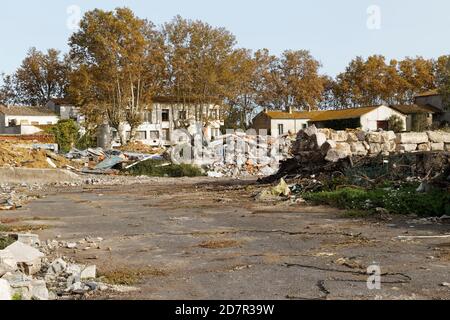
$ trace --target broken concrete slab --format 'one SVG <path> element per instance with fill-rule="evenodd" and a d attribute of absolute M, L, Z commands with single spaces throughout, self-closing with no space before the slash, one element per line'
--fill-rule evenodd
<path fill-rule="evenodd" d="M 47 273 L 50 274 L 59 274 L 67 270 L 67 263 L 62 259 L 60 258 L 56 260 L 52 262 L 52 263 L 49 267 Z"/>
<path fill-rule="evenodd" d="M 41 268 L 41 260 L 44 254 L 38 250 L 30 246 L 17 241 L 6 248 L 12 255 L 17 262 L 19 268 L 25 273 L 30 275 L 39 272 Z"/>
<path fill-rule="evenodd" d="M 417 144 L 428 143 L 429 141 L 428 134 L 424 132 L 422 133 L 415 132 L 411 132 L 409 133 L 401 133 L 397 134 L 397 138 L 396 140 L 398 144 Z"/>
<path fill-rule="evenodd" d="M 94 265 L 90 265 L 83 269 L 80 275 L 80 277 L 82 280 L 91 279 L 95 279 L 96 277 L 96 266 Z"/>
<path fill-rule="evenodd" d="M 17 237 L 17 241 L 18 241 L 27 245 L 31 246 L 36 247 L 40 246 L 40 240 L 38 235 L 34 234 L 18 234 Z"/>
<path fill-rule="evenodd" d="M 31 286 L 31 299 L 42 300 L 49 300 L 49 292 L 47 288 L 46 283 L 44 280 L 32 280 L 30 284 Z"/>
<path fill-rule="evenodd" d="M 26 183 L 30 184 L 39 183 L 58 183 L 80 181 L 81 177 L 74 173 L 68 170 L 58 169 L 41 169 L 19 168 L 15 168 L 12 167 L 8 168 L 0 168 L 0 181 L 7 183 L 19 183 L 17 184 Z"/>
<path fill-rule="evenodd" d="M 8 281 L 4 279 L 0 279 L 0 301 L 5 301 L 12 300 L 12 295 L 13 297 L 12 290 L 12 289 Z"/>
<path fill-rule="evenodd" d="M 450 134 L 449 132 L 437 131 L 428 131 L 427 134 L 429 138 L 430 142 L 435 143 L 450 143 Z"/>
<path fill-rule="evenodd" d="M 5 249 L 6 250 L 0 250 L 0 277 L 9 272 L 12 272 L 17 270 L 17 261 L 14 257 L 9 251 Z"/>

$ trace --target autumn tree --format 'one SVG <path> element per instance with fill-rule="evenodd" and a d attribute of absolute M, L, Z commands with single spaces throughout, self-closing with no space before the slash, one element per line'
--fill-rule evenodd
<path fill-rule="evenodd" d="M 19 68 L 11 75 L 3 76 L 3 85 L 0 90 L 0 94 L 5 102 L 22 104 L 37 105 L 44 105 L 50 100 L 54 98 L 60 98 L 64 96 L 67 83 L 67 75 L 68 69 L 66 59 L 62 58 L 60 52 L 54 49 L 50 49 L 45 53 L 39 51 L 35 48 L 31 48 Z"/>
<path fill-rule="evenodd" d="M 170 22 L 165 24 L 162 31 L 165 40 L 168 81 L 165 92 L 177 101 L 181 101 L 184 106 L 191 104 L 195 105 L 194 117 L 196 121 L 201 121 L 205 126 L 209 118 L 207 105 L 217 103 L 223 103 L 233 85 L 233 68 L 236 38 L 224 28 L 215 28 L 206 23 L 199 21 L 187 20 L 177 16 Z"/>
<path fill-rule="evenodd" d="M 106 115 L 109 122 L 119 133 L 123 133 L 123 126 L 126 121 L 131 126 L 131 139 L 133 139 L 137 128 L 143 121 L 143 113 L 149 106 L 152 98 L 162 85 L 165 69 L 163 43 L 161 36 L 152 23 L 146 20 L 137 18 L 129 8 L 118 8 L 113 11 L 105 11 L 97 9 L 86 13 L 80 24 L 80 30 L 71 36 L 69 43 L 71 50 L 70 54 L 72 59 L 74 72 L 71 76 L 71 84 L 69 90 L 70 96 L 87 110 L 94 105 L 99 108 L 102 115 Z M 121 142 L 126 143 L 126 137 L 121 135 Z"/>
<path fill-rule="evenodd" d="M 436 78 L 437 86 L 441 95 L 442 93 L 444 106 L 447 110 L 450 110 L 450 56 L 443 56 L 439 57 L 435 64 Z"/>
<path fill-rule="evenodd" d="M 14 85 L 13 80 L 11 75 L 7 75 L 3 74 L 1 76 L 2 80 L 2 84 L 0 87 L 0 105 L 11 105 L 17 103 Z"/>

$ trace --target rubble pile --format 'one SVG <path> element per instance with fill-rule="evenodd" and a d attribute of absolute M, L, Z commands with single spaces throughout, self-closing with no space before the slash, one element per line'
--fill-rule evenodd
<path fill-rule="evenodd" d="M 97 291 L 115 290 L 114 286 L 102 283 L 97 278 L 96 265 L 84 265 L 78 264 L 65 257 L 59 257 L 49 261 L 49 255 L 53 255 L 56 249 L 61 247 L 68 248 L 71 244 L 56 240 L 49 240 L 42 245 L 37 235 L 30 234 L 0 235 L 0 238 L 14 238 L 14 242 L 0 251 L 0 300 L 51 300 L 84 296 L 91 294 Z M 83 242 L 95 247 L 95 242 L 102 242 L 101 238 L 94 239 L 84 239 Z"/>
<path fill-rule="evenodd" d="M 391 131 L 367 132 L 358 130 L 336 131 L 328 129 L 318 129 L 314 125 L 298 133 L 297 140 L 293 143 L 291 152 L 294 156 L 281 162 L 280 169 L 277 174 L 263 180 L 265 182 L 273 182 L 283 177 L 300 177 L 304 178 L 324 176 L 326 180 L 338 174 L 349 176 L 352 171 L 370 172 L 378 168 L 381 176 L 385 177 L 389 176 L 393 179 L 403 179 L 415 177 L 420 181 L 424 179 L 437 181 L 437 177 L 445 181 L 449 175 L 445 176 L 446 169 L 450 163 L 449 151 L 450 145 L 450 133 L 435 131 L 420 133 L 404 133 L 396 134 Z"/>
<path fill-rule="evenodd" d="M 222 136 L 209 143 L 198 150 L 194 150 L 194 163 L 200 166 L 204 167 L 209 177 L 219 178 L 222 177 L 232 177 L 237 178 L 255 176 L 269 176 L 277 172 L 280 160 L 288 158 L 290 154 L 291 145 L 296 136 L 286 135 L 279 139 L 275 139 L 266 136 L 250 135 L 242 133 L 235 133 Z"/>
<path fill-rule="evenodd" d="M 69 161 L 63 157 L 58 155 L 51 150 L 57 151 L 57 145 L 51 144 L 36 144 L 30 141 L 0 141 L 0 167 L 12 167 L 35 168 L 43 169 L 50 168 L 64 168 L 69 165 Z"/>
<path fill-rule="evenodd" d="M 125 152 L 141 153 L 146 154 L 160 154 L 164 153 L 165 149 L 158 147 L 152 147 L 143 143 L 138 141 L 133 141 L 135 142 L 130 142 L 127 144 L 123 146 L 118 147 L 115 149 Z"/>

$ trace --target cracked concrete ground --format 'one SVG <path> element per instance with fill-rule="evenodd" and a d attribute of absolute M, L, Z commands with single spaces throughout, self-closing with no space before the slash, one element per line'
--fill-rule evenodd
<path fill-rule="evenodd" d="M 62 236 L 61 240 L 76 241 L 89 236 L 105 238 L 99 249 L 81 250 L 61 249 L 60 254 L 73 257 L 80 262 L 96 264 L 100 273 L 114 270 L 152 268 L 165 271 L 161 274 L 143 276 L 137 285 L 139 291 L 118 295 L 107 295 L 92 297 L 98 299 L 364 299 L 450 299 L 450 288 L 441 285 L 450 281 L 450 239 L 398 240 L 399 235 L 440 235 L 450 233 L 450 225 L 431 225 L 415 224 L 406 217 L 389 217 L 389 221 L 370 219 L 352 219 L 336 209 L 286 203 L 263 203 L 254 201 L 253 196 L 261 187 L 251 182 L 197 179 L 156 179 L 155 183 L 146 185 L 71 188 L 49 191 L 45 198 L 31 202 L 24 210 L 1 214 L 2 217 L 20 216 L 25 218 L 42 217 L 53 227 L 39 233 L 43 240 Z M 382 290 L 367 290 L 367 267 L 377 263 L 381 268 Z M 44 223 L 34 219 L 25 223 Z"/>

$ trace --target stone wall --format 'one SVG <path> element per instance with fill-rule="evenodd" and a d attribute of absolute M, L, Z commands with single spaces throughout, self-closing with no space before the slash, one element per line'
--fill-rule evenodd
<path fill-rule="evenodd" d="M 292 154 L 296 155 L 300 155 L 306 152 L 316 152 L 321 154 L 328 162 L 335 162 L 350 156 L 375 156 L 381 154 L 388 155 L 394 153 L 418 152 L 431 151 L 445 151 L 450 152 L 450 132 L 432 131 L 420 133 L 413 132 L 396 134 L 392 131 L 376 132 L 366 132 L 359 130 L 336 131 L 329 129 L 317 129 L 314 125 L 298 133 L 297 139 L 292 148 Z"/>

